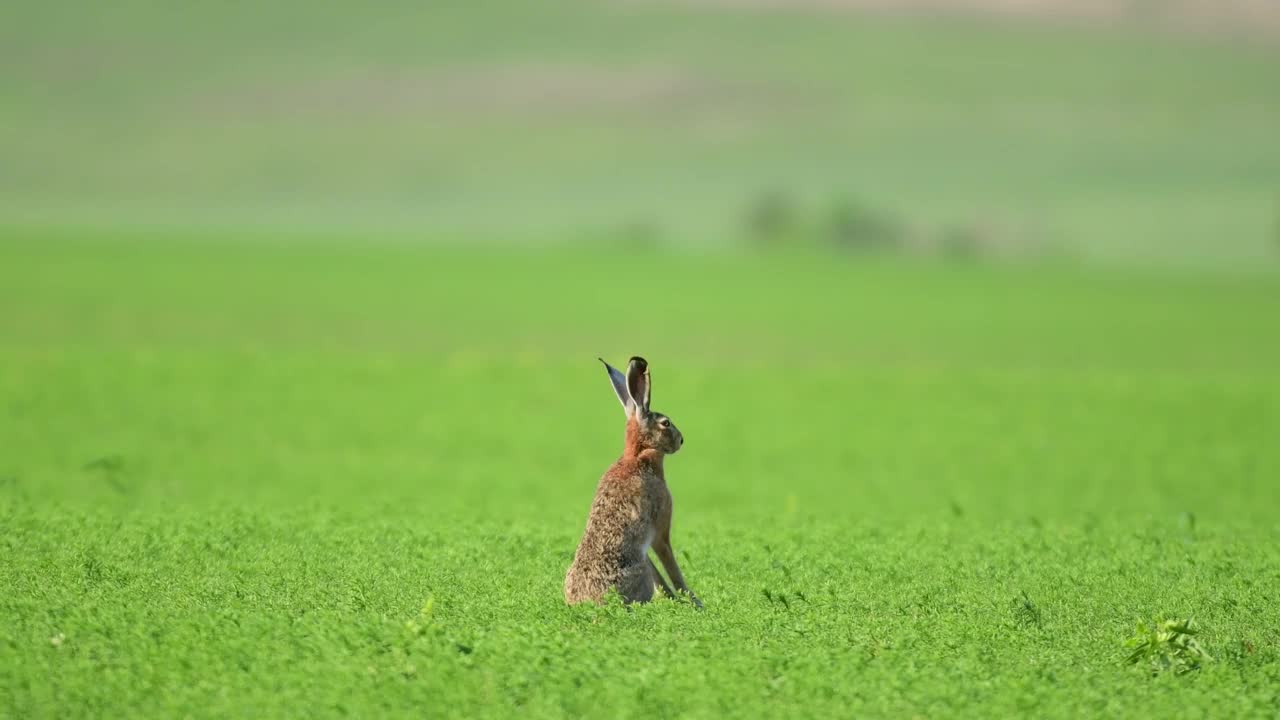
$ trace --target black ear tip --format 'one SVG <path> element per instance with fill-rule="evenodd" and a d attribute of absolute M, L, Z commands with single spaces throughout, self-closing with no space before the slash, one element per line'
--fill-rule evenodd
<path fill-rule="evenodd" d="M 634 356 L 629 359 L 629 364 L 635 366 L 638 370 L 643 371 L 647 369 L 647 361 L 642 357 L 638 356 Z"/>

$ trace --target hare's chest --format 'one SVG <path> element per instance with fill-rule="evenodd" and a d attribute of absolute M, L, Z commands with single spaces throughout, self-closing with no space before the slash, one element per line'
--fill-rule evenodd
<path fill-rule="evenodd" d="M 645 486 L 641 492 L 636 495 L 635 502 L 629 507 L 629 520 L 635 523 L 643 525 L 649 525 L 669 512 L 671 501 L 670 495 L 664 486 Z"/>
<path fill-rule="evenodd" d="M 670 512 L 672 501 L 670 492 L 663 478 L 659 477 L 649 478 L 645 484 L 644 493 L 645 503 L 651 516 L 656 518 L 661 517 Z"/>

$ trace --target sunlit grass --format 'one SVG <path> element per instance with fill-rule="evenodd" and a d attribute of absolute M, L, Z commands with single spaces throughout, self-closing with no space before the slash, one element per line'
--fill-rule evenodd
<path fill-rule="evenodd" d="M 1272 714 L 1279 656 L 1276 575 L 1280 346 L 1263 319 L 1280 315 L 1272 278 L 859 262 L 848 258 L 545 254 L 503 256 L 391 246 L 32 241 L 11 237 L 0 253 L 0 714 L 18 717 L 291 715 L 538 716 L 624 715 L 781 716 Z M 662 601 L 646 607 L 564 607 L 560 591 L 597 479 L 621 446 L 620 413 L 594 358 L 643 351 L 652 363 L 655 407 L 675 418 L 689 442 L 666 466 L 676 506 L 673 535 L 682 568 L 707 610 Z M 1134 617 L 1193 617 L 1206 661 L 1193 673 L 1139 674 L 1125 664 Z M 1189 656 L 1157 638 L 1153 662 L 1191 668 Z"/>

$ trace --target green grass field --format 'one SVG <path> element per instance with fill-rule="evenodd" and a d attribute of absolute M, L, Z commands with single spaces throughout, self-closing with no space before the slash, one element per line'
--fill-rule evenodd
<path fill-rule="evenodd" d="M 1021 18 L 852 12 L 839 0 L 764 9 L 734 0 L 234 4 L 126 0 L 101 9 L 21 0 L 0 6 L 0 719 L 168 717 L 1280 717 L 1280 24 L 1191 30 L 1132 17 L 1112 23 L 1054 16 L 1069 0 Z M 599 477 L 621 450 L 622 417 L 596 356 L 620 363 L 636 353 L 652 362 L 655 409 L 671 414 L 688 443 L 668 464 L 679 563 L 706 610 L 681 603 L 566 608 L 560 592 Z M 1193 619 L 1206 656 L 1192 671 L 1153 670 L 1172 640 L 1135 666 L 1127 661 L 1139 622 Z M 831 253 L 831 227 L 895 227 L 887 253 Z M 772 191 L 794 215 L 768 249 L 744 244 Z M 982 238 L 972 253 L 920 252 L 920 239 Z M 1124 3 L 1136 12 L 1226 7 L 1206 0 Z"/>
<path fill-rule="evenodd" d="M 496 254 L 392 245 L 168 242 L 9 235 L 0 251 L 0 717 L 426 716 L 430 717 L 613 716 L 1273 716 L 1280 711 L 1280 375 L 1280 288 L 1271 274 L 1220 275 L 838 261 L 826 257 L 560 253 Z M 598 477 L 620 449 L 621 416 L 595 355 L 621 360 L 639 351 L 653 362 L 655 406 L 677 420 L 689 443 L 667 466 L 676 505 L 674 538 L 686 575 L 707 609 L 663 601 L 641 608 L 564 606 L 560 589 Z M 1210 661 L 1194 672 L 1152 674 L 1123 662 L 1137 620 L 1194 617 Z"/>

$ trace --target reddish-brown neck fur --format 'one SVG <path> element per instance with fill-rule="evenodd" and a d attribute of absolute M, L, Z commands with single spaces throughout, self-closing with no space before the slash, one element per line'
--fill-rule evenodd
<path fill-rule="evenodd" d="M 627 423 L 622 457 L 624 461 L 637 461 L 652 465 L 661 473 L 663 466 L 664 453 L 657 449 L 646 445 L 638 421 L 633 417 L 629 417 Z"/>

